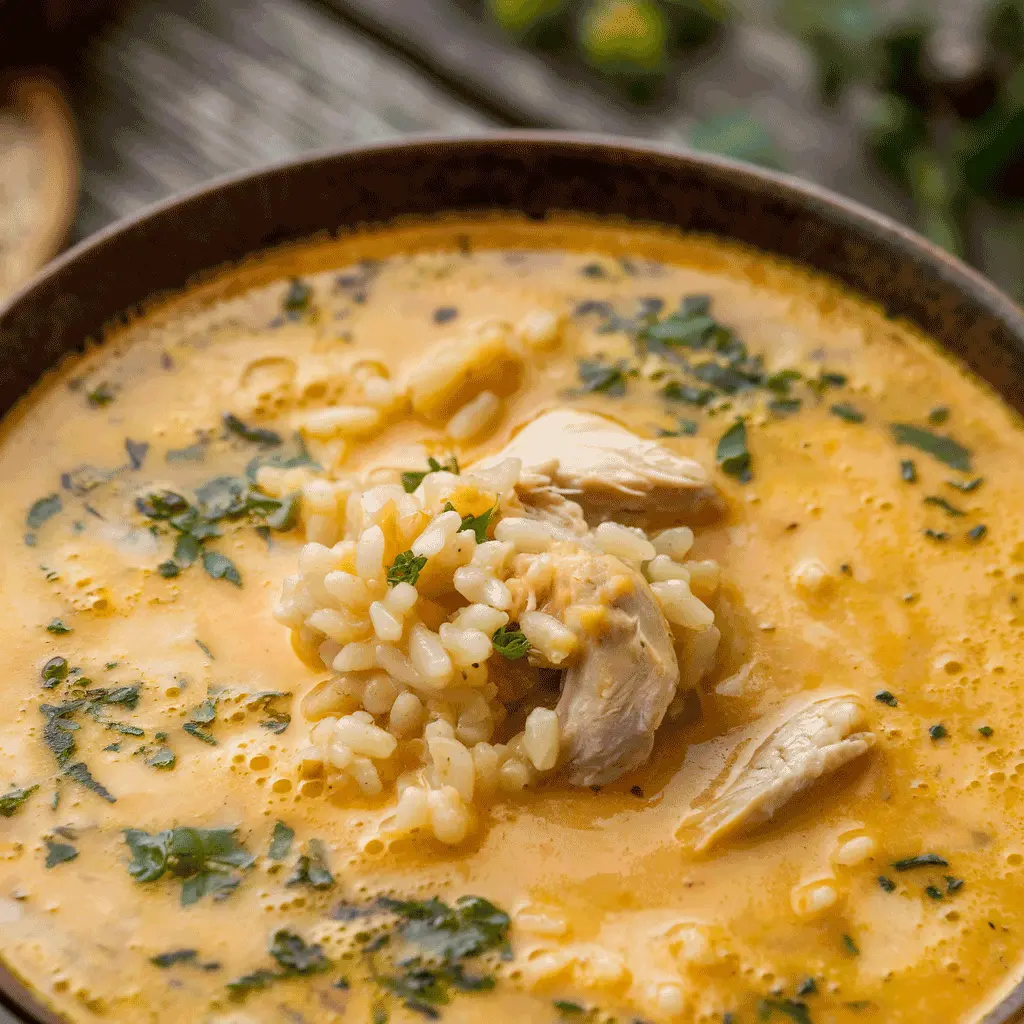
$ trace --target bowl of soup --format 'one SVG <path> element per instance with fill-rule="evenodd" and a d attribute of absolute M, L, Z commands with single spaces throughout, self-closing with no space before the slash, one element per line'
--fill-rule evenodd
<path fill-rule="evenodd" d="M 537 134 L 421 141 L 327 154 L 221 182 L 116 226 L 62 257 L 0 311 L 3 420 L 0 442 L 5 708 L 0 725 L 0 948 L 4 1002 L 19 1021 L 245 1024 L 268 1022 L 569 1021 L 669 1024 L 1009 1022 L 1017 1011 L 1024 949 L 1022 678 L 1024 321 L 1018 308 L 973 272 L 904 229 L 817 188 L 741 164 L 620 141 Z"/>

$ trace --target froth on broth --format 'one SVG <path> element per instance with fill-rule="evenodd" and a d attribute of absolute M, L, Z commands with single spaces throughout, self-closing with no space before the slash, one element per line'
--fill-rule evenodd
<path fill-rule="evenodd" d="M 721 241 L 591 221 L 490 219 L 416 224 L 278 252 L 166 302 L 45 378 L 6 420 L 0 441 L 5 707 L 0 728 L 0 953 L 13 972 L 69 1022 L 417 1021 L 869 1022 L 972 1021 L 1019 977 L 1022 898 L 1020 594 L 1024 593 L 1020 423 L 999 399 L 918 333 L 820 276 Z"/>

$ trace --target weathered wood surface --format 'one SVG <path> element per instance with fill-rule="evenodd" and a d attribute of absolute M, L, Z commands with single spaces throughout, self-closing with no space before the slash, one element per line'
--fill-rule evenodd
<path fill-rule="evenodd" d="M 331 12 L 299 0 L 142 0 L 87 45 L 75 94 L 83 148 L 83 183 L 76 233 L 79 238 L 154 201 L 230 171 L 280 160 L 312 149 L 385 139 L 422 131 L 464 133 L 488 128 L 494 121 L 443 90 L 379 44 L 340 24 Z"/>

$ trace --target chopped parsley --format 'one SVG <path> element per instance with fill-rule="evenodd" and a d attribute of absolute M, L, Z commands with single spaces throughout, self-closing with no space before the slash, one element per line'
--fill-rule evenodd
<path fill-rule="evenodd" d="M 282 438 L 277 432 L 266 428 L 249 426 L 232 413 L 227 412 L 222 415 L 222 422 L 227 431 L 250 443 L 268 447 L 274 447 L 282 444 Z"/>
<path fill-rule="evenodd" d="M 46 627 L 47 632 L 56 635 L 66 635 L 72 633 L 72 628 L 67 625 L 61 618 L 54 618 Z"/>
<path fill-rule="evenodd" d="M 283 299 L 283 309 L 290 319 L 298 319 L 309 312 L 311 307 L 313 291 L 311 286 L 298 277 L 292 279 Z"/>
<path fill-rule="evenodd" d="M 484 544 L 487 540 L 487 533 L 493 514 L 498 510 L 496 505 L 478 516 L 467 515 L 462 517 L 459 532 L 468 530 L 472 531 L 478 544 Z M 451 502 L 446 502 L 443 511 L 457 511 Z"/>
<path fill-rule="evenodd" d="M 947 407 L 935 407 L 928 414 L 928 420 L 929 424 L 936 426 L 942 425 L 949 419 L 950 411 Z"/>
<path fill-rule="evenodd" d="M 236 829 L 207 829 L 187 827 L 179 827 L 153 834 L 135 829 L 125 829 L 124 838 L 133 856 L 127 871 L 139 883 L 155 882 L 167 874 L 182 880 L 181 906 L 189 906 L 208 894 L 218 901 L 228 896 L 240 884 L 240 871 L 250 868 L 255 859 L 236 839 Z"/>
<path fill-rule="evenodd" d="M 797 989 L 797 995 L 801 996 L 805 996 L 817 993 L 818 989 L 816 981 L 813 977 L 808 976 L 800 984 Z"/>
<path fill-rule="evenodd" d="M 767 405 L 767 410 L 777 417 L 784 417 L 800 411 L 802 404 L 801 399 L 797 398 L 786 397 L 772 400 Z"/>
<path fill-rule="evenodd" d="M 944 879 L 946 882 L 947 893 L 954 894 L 962 889 L 965 884 L 965 880 L 949 875 L 944 875 Z"/>
<path fill-rule="evenodd" d="M 26 516 L 26 525 L 33 530 L 40 528 L 48 520 L 62 511 L 63 506 L 60 496 L 55 493 L 36 500 L 30 508 Z"/>
<path fill-rule="evenodd" d="M 289 855 L 295 835 L 294 830 L 282 821 L 278 820 L 275 824 L 270 843 L 268 855 L 271 860 L 283 860 Z"/>
<path fill-rule="evenodd" d="M 962 493 L 971 493 L 979 488 L 984 483 L 984 478 L 978 477 L 967 482 L 952 480 L 947 480 L 946 483 Z"/>
<path fill-rule="evenodd" d="M 939 496 L 928 496 L 923 499 L 925 504 L 937 507 L 941 509 L 948 515 L 952 517 L 964 517 L 966 513 L 952 504 L 944 498 Z"/>
<path fill-rule="evenodd" d="M 408 493 L 413 493 L 419 486 L 425 477 L 436 472 L 447 472 L 457 475 L 461 474 L 457 459 L 453 454 L 446 463 L 442 463 L 432 457 L 428 457 L 428 469 L 424 471 L 404 471 L 401 475 L 401 480 L 404 490 Z"/>
<path fill-rule="evenodd" d="M 760 1001 L 759 1008 L 759 1020 L 764 1021 L 770 1021 L 775 1014 L 787 1017 L 795 1024 L 813 1024 L 806 1002 L 785 998 L 767 998 Z M 850 937 L 844 936 L 844 940 Z"/>
<path fill-rule="evenodd" d="M 945 531 L 937 531 L 927 527 L 923 532 L 928 539 L 938 542 L 944 542 L 950 540 L 950 534 Z"/>
<path fill-rule="evenodd" d="M 994 731 L 992 727 L 987 725 L 983 725 L 978 728 L 978 733 L 984 737 L 987 738 L 992 736 Z"/>
<path fill-rule="evenodd" d="M 267 951 L 280 967 L 275 970 L 262 968 L 244 975 L 228 983 L 226 988 L 233 999 L 242 1000 L 251 992 L 263 990 L 274 982 L 291 977 L 312 975 L 327 972 L 333 965 L 326 956 L 321 945 L 307 943 L 295 932 L 283 928 L 273 932 Z"/>
<path fill-rule="evenodd" d="M 525 635 L 518 627 L 517 623 L 509 623 L 495 631 L 492 637 L 492 644 L 497 652 L 509 660 L 517 660 L 524 657 L 529 653 L 531 646 Z"/>
<path fill-rule="evenodd" d="M 620 360 L 613 364 L 609 364 L 594 360 L 580 359 L 578 363 L 578 373 L 581 383 L 577 393 L 602 393 L 612 397 L 620 397 L 626 394 L 626 378 L 628 365 L 625 360 Z"/>
<path fill-rule="evenodd" d="M 47 853 L 44 866 L 49 869 L 78 858 L 78 851 L 72 844 L 46 839 Z"/>
<path fill-rule="evenodd" d="M 751 467 L 751 457 L 747 447 L 747 434 L 745 422 L 738 420 L 722 436 L 717 446 L 716 459 L 724 472 L 736 478 L 742 483 L 746 483 L 752 478 Z"/>
<path fill-rule="evenodd" d="M 677 381 L 672 381 L 664 385 L 661 393 L 666 400 L 674 402 L 681 402 L 700 407 L 706 406 L 716 396 L 711 388 L 699 388 L 689 385 L 682 384 Z"/>
<path fill-rule="evenodd" d="M 242 587 L 242 578 L 236 566 L 229 558 L 218 552 L 204 551 L 202 555 L 203 566 L 208 575 L 215 580 L 224 579 L 238 587 Z"/>
<path fill-rule="evenodd" d="M 877 879 L 879 885 L 886 893 L 892 893 L 897 888 L 896 883 L 886 876 L 880 875 Z"/>
<path fill-rule="evenodd" d="M 148 766 L 162 770 L 170 770 L 176 765 L 176 755 L 169 747 L 161 746 L 147 758 L 145 762 Z"/>
<path fill-rule="evenodd" d="M 940 723 L 932 725 L 929 729 L 929 736 L 934 742 L 948 737 L 948 731 L 945 725 Z"/>
<path fill-rule="evenodd" d="M 43 666 L 41 674 L 44 688 L 52 688 L 67 678 L 69 670 L 68 663 L 66 659 L 60 656 L 55 656 L 47 661 Z"/>
<path fill-rule="evenodd" d="M 102 382 L 89 392 L 88 391 L 86 396 L 88 404 L 92 407 L 96 408 L 103 407 L 111 403 L 115 399 L 114 391 L 110 385 L 106 382 Z"/>
<path fill-rule="evenodd" d="M 848 934 L 843 934 L 842 939 L 843 947 L 850 955 L 857 956 L 860 954 L 860 950 L 852 936 Z"/>
<path fill-rule="evenodd" d="M 897 871 L 902 872 L 923 867 L 947 867 L 948 863 L 944 858 L 934 853 L 927 853 L 921 855 L 905 858 L 892 862 L 892 867 Z"/>
<path fill-rule="evenodd" d="M 866 417 L 862 412 L 850 404 L 846 403 L 838 403 L 832 405 L 830 409 L 831 414 L 840 418 L 849 423 L 859 424 L 864 422 Z"/>
<path fill-rule="evenodd" d="M 900 462 L 901 479 L 905 482 L 910 483 L 917 483 L 918 477 L 914 461 L 910 459 L 905 459 Z"/>
<path fill-rule="evenodd" d="M 394 561 L 387 571 L 386 581 L 388 585 L 393 587 L 404 581 L 414 586 L 427 562 L 427 556 L 414 556 L 411 550 L 397 554 Z"/>
<path fill-rule="evenodd" d="M 971 472 L 971 451 L 949 437 L 939 435 L 925 429 L 908 424 L 893 423 L 890 427 L 894 441 L 898 445 L 912 446 L 930 455 L 949 467 L 964 472 Z"/>
<path fill-rule="evenodd" d="M 139 442 L 126 438 L 125 443 L 125 449 L 129 459 L 129 465 L 132 470 L 137 470 L 141 468 L 144 463 L 150 447 L 149 442 Z"/>
<path fill-rule="evenodd" d="M 116 798 L 97 780 L 93 777 L 89 768 L 84 762 L 77 762 L 66 767 L 63 774 L 96 794 L 109 803 L 116 803 Z"/>
<path fill-rule="evenodd" d="M 929 885 L 925 887 L 925 893 L 933 900 L 939 901 L 944 899 L 944 894 L 939 888 L 933 885 Z"/>
<path fill-rule="evenodd" d="M 328 863 L 326 847 L 319 839 L 309 839 L 305 846 L 305 852 L 299 857 L 294 871 L 287 881 L 286 886 L 306 885 L 317 890 L 325 890 L 334 886 L 335 880 Z"/>
<path fill-rule="evenodd" d="M 259 710 L 267 717 L 260 721 L 259 725 L 276 735 L 279 735 L 286 731 L 292 719 L 290 713 L 274 706 L 274 702 L 281 698 L 291 698 L 291 693 L 280 691 L 262 691 L 251 696 L 246 702 L 246 710 Z"/>
<path fill-rule="evenodd" d="M 150 957 L 150 962 L 156 966 L 162 968 L 168 968 L 175 965 L 185 963 L 191 963 L 195 961 L 198 955 L 198 950 L 191 948 L 184 948 L 170 951 Z"/>
<path fill-rule="evenodd" d="M 987 534 L 988 530 L 987 526 L 983 524 L 979 524 L 967 532 L 967 536 L 970 541 L 976 543 L 982 540 Z"/>
<path fill-rule="evenodd" d="M 878 692 L 874 695 L 874 699 L 879 702 L 891 707 L 895 707 L 898 706 L 898 700 L 894 694 L 887 690 L 883 690 Z"/>
<path fill-rule="evenodd" d="M 562 999 L 553 1000 L 553 1007 L 564 1017 L 582 1017 L 586 1012 L 586 1008 L 582 1005 L 573 1001 Z"/>
<path fill-rule="evenodd" d="M 209 745 L 213 746 L 218 745 L 214 736 L 204 729 L 201 724 L 194 722 L 188 722 L 183 725 L 183 730 L 191 736 Z"/>
<path fill-rule="evenodd" d="M 13 816 L 35 791 L 39 790 L 38 784 L 25 788 L 13 787 L 6 793 L 0 796 L 0 815 L 9 818 Z"/>
<path fill-rule="evenodd" d="M 180 575 L 181 569 L 177 562 L 171 560 L 167 560 L 157 565 L 157 570 L 161 577 L 168 579 L 174 578 Z"/>

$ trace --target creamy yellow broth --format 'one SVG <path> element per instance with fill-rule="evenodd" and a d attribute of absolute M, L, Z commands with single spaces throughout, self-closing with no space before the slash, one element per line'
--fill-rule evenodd
<path fill-rule="evenodd" d="M 271 257 L 161 306 L 50 376 L 7 419 L 0 444 L 4 713 L 0 722 L 0 787 L 39 787 L 0 824 L 0 953 L 13 970 L 70 1021 L 189 1022 L 424 1020 L 366 976 L 364 920 L 336 910 L 389 892 L 407 898 L 482 896 L 512 914 L 510 961 L 487 956 L 466 966 L 498 977 L 493 991 L 457 994 L 440 1010 L 447 1021 L 517 1020 L 919 1022 L 970 1020 L 1019 974 L 1024 919 L 1019 594 L 1024 591 L 1024 539 L 1019 520 L 1024 433 L 1005 405 L 917 334 L 818 276 L 716 241 L 592 223 L 491 221 L 416 226 L 301 248 Z M 526 365 L 495 430 L 472 446 L 452 447 L 438 427 L 408 416 L 368 443 L 351 445 L 342 467 L 425 468 L 426 456 L 454 451 L 463 465 L 497 448 L 540 411 L 566 404 L 609 414 L 644 437 L 693 419 L 697 433 L 663 442 L 713 468 L 718 440 L 739 413 L 746 415 L 753 480 L 713 473 L 727 511 L 697 531 L 695 557 L 719 560 L 724 582 L 716 607 L 725 647 L 696 717 L 661 728 L 650 764 L 598 792 L 548 783 L 516 800 L 498 800 L 469 843 L 458 848 L 372 840 L 389 800 L 327 801 L 295 773 L 295 753 L 309 741 L 296 701 L 325 675 L 300 662 L 270 610 L 303 539 L 297 530 L 263 537 L 245 520 L 210 545 L 237 566 L 241 587 L 192 567 L 164 579 L 172 538 L 149 533 L 131 507 L 139 488 L 155 484 L 181 490 L 242 469 L 261 447 L 222 430 L 222 413 L 284 431 L 295 405 L 257 397 L 294 370 L 292 393 L 317 406 L 333 399 L 323 373 L 361 351 L 398 377 L 406 363 L 477 317 L 516 319 L 538 308 L 569 317 L 559 346 Z M 763 715 L 792 695 L 819 687 L 849 689 L 864 697 L 878 744 L 870 754 L 808 791 L 765 824 L 696 857 L 674 837 L 681 817 Z M 714 312 L 768 368 L 847 378 L 820 393 L 798 381 L 799 412 L 772 416 L 764 388 L 703 408 L 661 400 L 658 382 L 627 376 L 626 395 L 576 395 L 578 358 L 633 359 L 626 335 L 598 333 L 601 317 L 573 313 L 584 300 L 606 300 L 622 311 L 653 295 L 672 309 L 687 294 L 711 294 Z M 232 828 L 256 861 L 226 898 L 180 906 L 180 880 L 134 881 L 122 830 L 187 826 Z M 81 676 L 95 689 L 140 684 L 137 704 L 75 714 L 75 754 L 116 803 L 61 774 L 44 738 L 42 705 L 66 701 Z M 332 968 L 232 999 L 226 984 L 247 972 L 273 968 L 267 937 L 282 927 L 321 944 Z M 974 467 L 965 474 L 891 438 L 889 423 L 914 423 L 970 448 Z M 309 838 L 323 841 L 336 884 L 326 891 L 284 884 Z M 835 888 L 837 902 L 816 917 L 797 914 L 798 893 L 821 880 Z M 247 701 L 260 691 L 288 692 L 271 705 L 293 717 L 279 735 Z M 291 277 L 311 285 L 313 314 L 282 315 Z M 222 687 L 208 744 L 182 727 Z M 862 835 L 875 842 L 870 859 L 850 867 L 836 862 L 842 843 Z M 294 828 L 296 840 L 284 861 L 266 855 L 276 820 Z M 42 667 L 58 655 L 81 674 L 44 689 Z M 63 509 L 33 528 L 25 523 L 33 503 L 56 493 Z M 800 586 L 797 568 L 818 559 L 829 573 L 819 591 Z M 79 495 L 61 483 L 94 483 L 82 465 L 120 472 Z M 948 864 L 897 871 L 892 862 L 931 852 Z M 194 959 L 160 968 L 150 958 L 187 948 Z M 167 452 L 199 445 L 204 461 L 167 460 Z M 134 470 L 125 439 L 150 445 Z M 865 418 L 851 423 L 830 409 L 850 405 Z M 150 763 L 161 748 L 175 755 L 172 768 Z M 916 483 L 900 477 L 905 459 L 914 461 Z M 941 426 L 927 421 L 937 407 L 949 409 Z M 961 517 L 923 499 L 945 498 Z M 967 493 L 949 483 L 984 479 Z"/>

